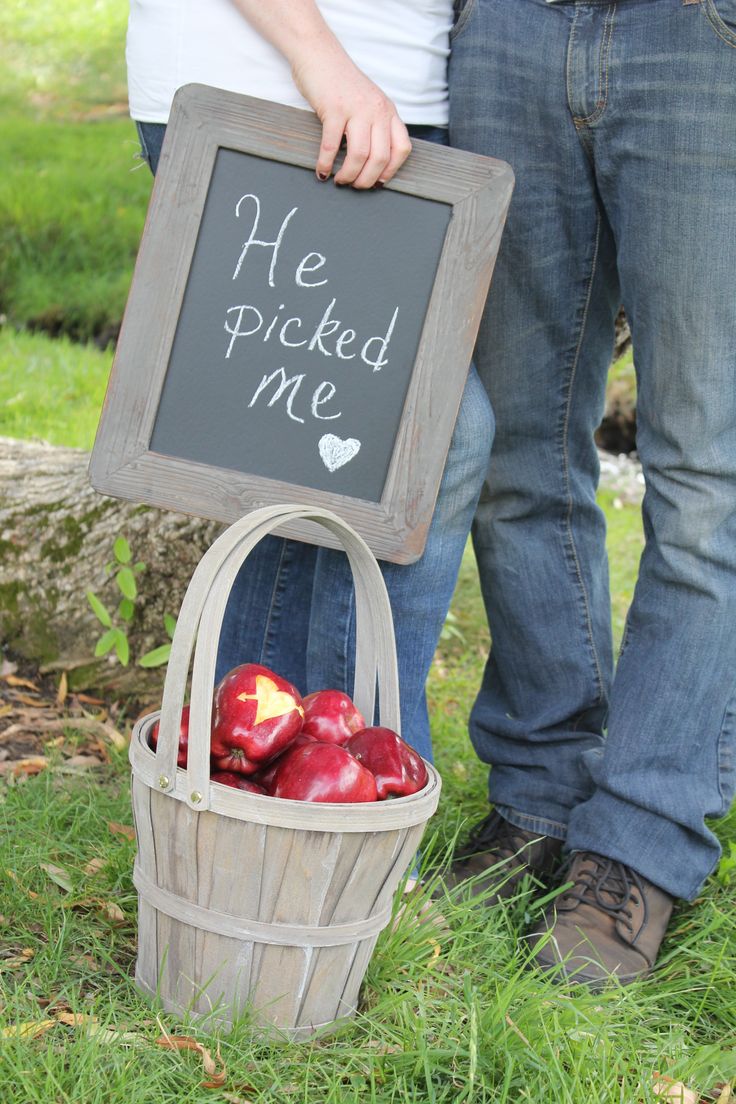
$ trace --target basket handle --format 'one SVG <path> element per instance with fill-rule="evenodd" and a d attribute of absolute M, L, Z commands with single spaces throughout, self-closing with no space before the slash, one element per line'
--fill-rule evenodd
<path fill-rule="evenodd" d="M 230 589 L 244 560 L 256 544 L 265 536 L 289 520 L 304 519 L 320 523 L 338 538 L 348 556 L 355 584 L 356 606 L 356 668 L 354 698 L 357 706 L 365 716 L 372 719 L 378 677 L 381 722 L 398 731 L 400 724 L 398 679 L 394 636 L 389 600 L 379 566 L 362 538 L 335 514 L 309 506 L 273 506 L 254 511 L 227 529 L 214 543 L 197 566 L 184 598 L 175 631 L 164 689 L 157 754 L 158 783 L 162 792 L 169 792 L 175 787 L 179 721 L 184 699 L 191 656 L 194 651 L 190 713 L 190 733 L 206 733 L 206 740 L 190 740 L 187 773 L 186 799 L 192 808 L 207 809 L 210 803 L 209 763 L 211 714 L 217 647 Z"/>

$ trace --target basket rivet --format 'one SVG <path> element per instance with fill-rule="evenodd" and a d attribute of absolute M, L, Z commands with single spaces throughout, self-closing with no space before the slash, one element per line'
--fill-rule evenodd
<path fill-rule="evenodd" d="M 158 782 L 160 789 L 166 789 L 169 785 L 169 779 L 167 776 L 162 774 L 159 778 Z"/>
<path fill-rule="evenodd" d="M 195 791 L 191 793 L 190 798 L 193 803 L 196 804 L 200 803 L 202 800 L 202 795 L 199 791 Z"/>

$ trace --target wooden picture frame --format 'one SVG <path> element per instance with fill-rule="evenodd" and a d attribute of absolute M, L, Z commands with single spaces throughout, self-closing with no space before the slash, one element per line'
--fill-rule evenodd
<path fill-rule="evenodd" d="M 450 213 L 382 491 L 370 500 L 324 489 L 156 451 L 151 444 L 218 151 L 228 150 L 314 171 L 322 127 L 311 113 L 199 85 L 187 85 L 175 97 L 90 466 L 91 484 L 103 493 L 229 523 L 260 505 L 298 503 L 331 509 L 356 528 L 377 557 L 408 564 L 422 555 L 513 186 L 513 173 L 506 163 L 416 140 L 410 158 L 384 190 L 449 206 Z M 285 527 L 283 534 L 323 545 L 331 542 L 317 526 L 302 521 Z"/>

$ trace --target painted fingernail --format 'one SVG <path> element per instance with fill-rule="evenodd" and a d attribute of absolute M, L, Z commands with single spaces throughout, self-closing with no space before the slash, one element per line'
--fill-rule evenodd
<path fill-rule="evenodd" d="M 330 178 L 328 173 L 317 172 L 316 174 L 319 181 L 325 182 Z"/>
<path fill-rule="evenodd" d="M 385 186 L 383 181 L 378 181 L 373 186 L 374 190 L 377 189 L 381 189 Z"/>

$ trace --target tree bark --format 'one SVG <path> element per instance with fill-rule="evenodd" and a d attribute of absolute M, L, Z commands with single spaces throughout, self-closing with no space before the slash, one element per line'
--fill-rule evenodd
<path fill-rule="evenodd" d="M 32 661 L 44 670 L 67 670 L 70 687 L 92 686 L 139 694 L 161 685 L 163 669 L 146 672 L 135 663 L 143 653 L 168 641 L 162 617 L 167 612 L 175 617 L 194 567 L 222 528 L 216 523 L 102 496 L 91 487 L 87 478 L 88 452 L 51 446 L 45 443 L 0 437 L 0 645 L 15 655 Z M 145 570 L 136 576 L 138 590 L 133 621 L 128 626 L 115 613 L 122 594 L 104 566 L 113 560 L 113 544 L 118 536 L 124 536 L 130 544 L 134 561 L 145 563 Z M 129 667 L 124 669 L 114 655 L 95 660 L 94 648 L 104 630 L 86 599 L 86 590 L 94 591 L 129 637 L 131 659 Z"/>

